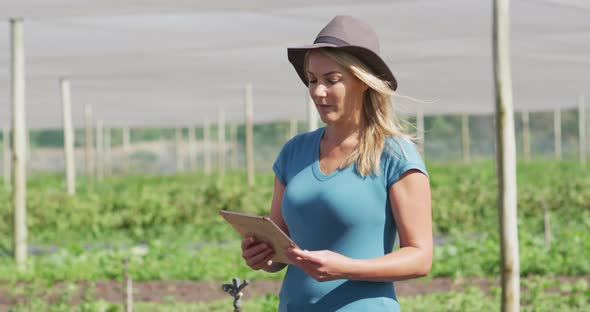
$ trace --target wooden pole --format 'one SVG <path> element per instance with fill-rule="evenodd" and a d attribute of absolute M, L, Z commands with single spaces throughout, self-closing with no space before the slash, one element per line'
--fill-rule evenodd
<path fill-rule="evenodd" d="M 130 131 L 131 131 L 129 127 L 123 127 L 122 132 L 122 139 L 123 161 L 123 171 L 125 174 L 129 174 L 130 170 Z"/>
<path fill-rule="evenodd" d="M 203 146 L 204 146 L 203 150 L 204 156 L 204 170 L 206 175 L 210 175 L 212 171 L 211 157 L 211 153 L 210 148 L 211 150 L 210 137 L 210 126 L 208 122 L 205 122 L 203 128 Z"/>
<path fill-rule="evenodd" d="M 424 123 L 424 116 L 423 107 L 420 105 L 418 105 L 417 114 L 416 114 L 417 136 L 419 145 L 423 158 L 425 157 L 425 144 Z"/>
<path fill-rule="evenodd" d="M 528 162 L 529 161 L 531 160 L 531 146 L 530 131 L 529 112 L 525 110 L 524 109 L 521 113 L 522 117 L 522 124 L 523 146 L 523 152 L 524 160 Z"/>
<path fill-rule="evenodd" d="M 60 80 L 62 100 L 63 116 L 64 147 L 66 179 L 66 190 L 68 195 L 73 196 L 76 192 L 76 177 L 75 166 L 74 143 L 75 138 L 72 119 L 71 104 L 71 98 L 70 83 L 68 79 L 64 78 Z"/>
<path fill-rule="evenodd" d="M 218 134 L 218 166 L 219 176 L 221 180 L 225 174 L 226 159 L 225 142 L 225 116 L 224 111 L 220 108 L 218 111 L 218 126 L 217 130 Z"/>
<path fill-rule="evenodd" d="M 176 128 L 175 131 L 175 151 L 176 159 L 176 169 L 177 173 L 180 173 L 184 171 L 184 161 L 182 153 L 182 140 L 183 142 L 182 133 L 182 128 Z"/>
<path fill-rule="evenodd" d="M 26 200 L 26 182 L 27 178 L 26 173 L 26 139 L 25 92 L 24 51 L 22 22 L 22 18 L 10 19 L 11 31 L 12 54 L 11 65 L 12 128 L 13 139 L 12 142 L 12 179 L 13 183 L 12 194 L 12 203 L 14 211 L 14 238 L 13 245 L 14 255 L 18 270 L 22 271 L 26 270 L 27 250 Z"/>
<path fill-rule="evenodd" d="M 4 186 L 6 190 L 10 190 L 11 179 L 10 156 L 10 148 L 11 144 L 10 139 L 10 132 L 8 124 L 3 125 L 3 166 Z"/>
<path fill-rule="evenodd" d="M 586 162 L 586 119 L 586 113 L 584 99 L 583 95 L 578 95 L 578 107 L 579 141 L 579 159 L 581 164 L 585 164 Z"/>
<path fill-rule="evenodd" d="M 129 261 L 126 257 L 123 261 L 124 280 L 124 284 L 123 286 L 125 291 L 124 292 L 124 311 L 127 312 L 133 312 L 134 308 L 133 307 L 134 302 L 133 299 L 133 283 L 132 278 L 128 271 L 128 263 Z"/>
<path fill-rule="evenodd" d="M 236 170 L 239 166 L 238 161 L 238 155 L 239 151 L 238 147 L 239 145 L 237 135 L 238 126 L 236 123 L 232 123 L 230 129 L 230 140 L 233 147 L 232 150 L 232 169 Z"/>
<path fill-rule="evenodd" d="M 196 131 L 194 126 L 190 126 L 188 129 L 188 133 L 189 147 L 188 151 L 189 155 L 189 167 L 191 172 L 195 171 L 197 166 L 196 161 L 196 144 L 195 131 Z"/>
<path fill-rule="evenodd" d="M 104 180 L 104 148 L 103 133 L 104 129 L 102 120 L 97 120 L 96 125 L 96 154 L 96 175 L 99 180 Z"/>
<path fill-rule="evenodd" d="M 307 97 L 307 103 L 308 123 L 308 131 L 313 131 L 317 129 L 318 129 L 318 113 L 314 102 L 310 96 L 309 96 L 306 91 Z"/>
<path fill-rule="evenodd" d="M 470 148 L 470 143 L 469 122 L 469 115 L 467 114 L 462 114 L 462 141 L 463 155 L 463 159 L 464 163 L 468 163 L 471 161 Z"/>
<path fill-rule="evenodd" d="M 561 127 L 562 129 L 561 122 L 561 113 L 560 109 L 555 109 L 554 112 L 554 139 L 555 159 L 557 160 L 561 160 L 562 158 L 562 142 Z"/>
<path fill-rule="evenodd" d="M 87 105 L 85 107 L 85 163 L 86 175 L 91 178 L 94 174 L 94 168 L 92 148 L 93 144 L 92 125 L 92 113 L 91 106 Z"/>
<path fill-rule="evenodd" d="M 246 154 L 247 176 L 247 182 L 249 186 L 255 186 L 254 165 L 253 142 L 253 104 L 252 83 L 247 83 L 245 90 L 245 112 Z"/>
<path fill-rule="evenodd" d="M 108 177 L 112 175 L 112 163 L 111 142 L 111 129 L 109 128 L 105 128 L 104 135 L 104 147 L 105 173 Z"/>
<path fill-rule="evenodd" d="M 497 147 L 496 154 L 499 192 L 498 192 L 501 258 L 502 301 L 501 308 L 503 312 L 518 312 L 520 307 L 519 255 L 517 217 L 516 153 L 512 88 L 511 76 L 509 38 L 509 0 L 495 0 L 493 12 L 493 56 L 494 64 L 496 132 Z"/>

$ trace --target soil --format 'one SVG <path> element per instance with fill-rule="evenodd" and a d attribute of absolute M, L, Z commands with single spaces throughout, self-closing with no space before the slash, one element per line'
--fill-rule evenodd
<path fill-rule="evenodd" d="M 176 302 L 192 303 L 213 301 L 230 297 L 221 288 L 222 282 L 200 281 L 146 281 L 144 282 L 136 282 L 132 285 L 134 290 L 133 297 L 134 301 L 139 302 L 165 303 Z M 449 278 L 436 278 L 431 280 L 419 279 L 396 282 L 396 293 L 401 297 L 464 290 L 469 287 L 477 287 L 487 292 L 490 288 L 495 286 L 499 287 L 499 279 L 476 278 L 453 279 Z M 122 282 L 110 280 L 96 282 L 95 284 L 92 298 L 96 300 L 101 299 L 113 303 L 122 303 L 124 294 Z M 255 281 L 244 289 L 245 299 L 268 294 L 278 294 L 281 281 Z M 8 282 L 0 281 L 0 311 L 4 311 L 17 304 L 25 302 L 26 298 L 24 294 L 15 294 Z M 52 303 L 56 302 L 69 284 L 58 283 L 39 296 L 45 300 Z M 81 301 L 87 293 L 92 292 L 89 282 L 82 281 L 77 283 L 77 288 L 71 296 L 69 302 L 75 304 Z M 570 283 L 582 278 L 590 283 L 590 275 L 574 277 L 568 276 L 557 277 L 560 283 Z M 558 287 L 552 287 L 548 291 L 558 291 Z M 26 286 L 26 283 L 19 283 L 18 286 Z"/>

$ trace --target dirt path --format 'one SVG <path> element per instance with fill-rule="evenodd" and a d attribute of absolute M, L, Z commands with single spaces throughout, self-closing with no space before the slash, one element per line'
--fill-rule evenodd
<path fill-rule="evenodd" d="M 149 281 L 134 283 L 134 300 L 140 302 L 164 303 L 169 302 L 182 302 L 191 303 L 213 301 L 229 297 L 221 289 L 221 282 L 199 281 Z M 499 280 L 480 278 L 468 278 L 457 280 L 449 278 L 437 278 L 430 280 L 413 280 L 396 282 L 396 291 L 399 296 L 412 296 L 453 291 L 460 291 L 472 286 L 487 291 L 494 286 L 499 286 Z M 122 283 L 117 281 L 101 281 L 96 283 L 93 296 L 95 300 L 102 299 L 114 303 L 121 303 L 123 299 Z M 280 281 L 255 281 L 245 289 L 245 299 L 267 294 L 278 294 L 280 287 Z M 25 302 L 26 296 L 13 293 L 6 282 L 0 282 L 0 311 L 3 311 L 16 304 Z M 55 285 L 40 296 L 48 302 L 55 302 L 67 285 L 62 283 Z M 76 291 L 71 295 L 69 302 L 75 304 L 90 290 L 90 284 L 86 282 L 78 282 Z M 590 275 L 575 277 L 558 277 L 559 283 L 573 282 L 580 279 L 584 279 L 590 283 Z M 553 292 L 559 289 L 554 287 Z"/>

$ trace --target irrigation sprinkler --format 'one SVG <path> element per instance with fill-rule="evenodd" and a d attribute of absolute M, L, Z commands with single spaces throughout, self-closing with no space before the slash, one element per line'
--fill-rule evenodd
<path fill-rule="evenodd" d="M 242 284 L 238 277 L 234 277 L 231 284 L 222 284 L 222 290 L 230 294 L 234 298 L 234 302 L 233 304 L 234 308 L 234 312 L 240 312 L 242 304 L 241 299 L 243 295 L 242 290 L 251 283 L 247 280 L 244 280 Z"/>

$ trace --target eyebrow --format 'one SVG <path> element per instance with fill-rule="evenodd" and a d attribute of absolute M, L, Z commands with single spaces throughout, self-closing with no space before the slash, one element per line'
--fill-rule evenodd
<path fill-rule="evenodd" d="M 323 76 L 328 76 L 336 73 L 341 74 L 341 72 L 337 71 L 333 71 L 323 74 Z M 309 74 L 315 75 L 315 74 L 309 71 L 306 72 Z"/>

